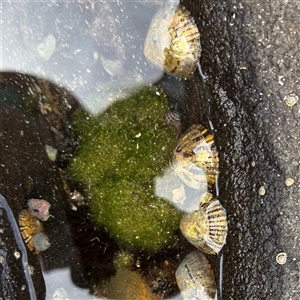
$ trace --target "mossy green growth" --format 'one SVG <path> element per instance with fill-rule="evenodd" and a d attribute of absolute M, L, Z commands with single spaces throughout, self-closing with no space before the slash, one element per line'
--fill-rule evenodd
<path fill-rule="evenodd" d="M 114 266 L 118 269 L 130 268 L 134 262 L 134 258 L 131 253 L 123 250 L 117 252 L 114 258 Z"/>
<path fill-rule="evenodd" d="M 174 134 L 164 123 L 164 118 L 167 108 L 164 96 L 156 94 L 155 90 L 148 88 L 128 99 L 115 103 L 103 113 L 97 117 L 93 117 L 82 110 L 77 112 L 74 119 L 74 128 L 80 139 L 80 148 L 69 169 L 69 175 L 71 179 L 83 183 L 90 200 L 92 219 L 96 226 L 104 227 L 115 240 L 122 246 L 132 249 L 144 249 L 150 251 L 156 251 L 176 240 L 176 231 L 179 227 L 181 213 L 166 200 L 155 196 L 155 178 L 162 175 L 165 168 L 169 166 L 175 141 Z"/>

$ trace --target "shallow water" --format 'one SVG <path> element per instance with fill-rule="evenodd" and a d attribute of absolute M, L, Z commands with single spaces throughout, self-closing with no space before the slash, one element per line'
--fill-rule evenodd
<path fill-rule="evenodd" d="M 40 280 L 32 279 L 39 294 L 38 298 L 45 294 L 46 299 L 68 298 L 75 299 L 93 299 L 97 296 L 90 295 L 91 282 L 97 283 L 97 276 L 112 275 L 116 270 L 101 270 L 100 258 L 93 253 L 88 268 L 96 266 L 91 275 L 84 276 L 87 271 L 81 249 L 70 233 L 69 222 L 72 218 L 71 227 L 79 220 L 89 223 L 78 199 L 70 204 L 70 197 L 75 195 L 77 186 L 66 187 L 66 181 L 60 174 L 70 162 L 78 143 L 78 137 L 73 136 L 70 117 L 78 107 L 82 107 L 95 117 L 104 111 L 115 101 L 119 101 L 135 93 L 150 83 L 154 84 L 160 81 L 159 85 L 168 94 L 170 107 L 178 106 L 175 102 L 184 103 L 185 83 L 165 77 L 163 71 L 151 65 L 143 55 L 144 40 L 151 20 L 156 11 L 162 7 L 162 1 L 142 4 L 138 2 L 104 2 L 99 3 L 78 1 L 79 2 L 56 2 L 26 3 L 6 2 L 1 4 L 3 48 L 1 67 L 1 96 L 0 107 L 2 111 L 1 120 L 2 143 L 10 150 L 2 153 L 2 164 L 6 170 L 1 176 L 1 189 L 11 208 L 16 219 L 21 208 L 26 208 L 29 197 L 48 199 L 52 206 L 50 212 L 54 218 L 44 223 L 46 234 L 50 236 L 51 247 L 37 257 L 30 252 L 28 260 Z M 190 247 L 186 241 L 163 254 L 157 253 L 151 255 L 159 262 L 158 256 L 175 255 L 170 260 L 172 279 L 166 273 L 162 279 L 167 288 L 155 282 L 160 280 L 154 270 L 147 280 L 157 285 L 156 289 L 166 298 L 168 293 L 176 294 L 174 271 L 180 260 Z M 143 272 L 149 267 L 157 269 L 159 265 L 148 259 L 146 253 L 133 251 L 136 262 L 132 268 L 138 270 L 141 263 Z M 197 207 L 191 201 L 200 193 L 186 187 L 187 201 L 178 209 L 189 212 Z M 157 176 L 156 191 L 156 195 L 162 197 L 159 186 L 163 186 L 170 179 Z M 12 128 L 6 133 L 5 128 L 15 117 L 19 120 L 20 126 Z M 88 247 L 98 247 L 97 241 L 98 235 L 105 240 L 102 232 L 92 232 L 91 242 L 95 239 L 96 244 Z M 13 149 L 20 131 L 24 148 Z M 112 241 L 109 257 L 118 250 L 118 246 Z M 6 162 L 8 154 L 15 158 L 15 164 L 10 166 Z M 10 174 L 16 170 L 22 170 L 18 177 L 10 178 Z M 77 204 L 79 208 L 79 212 L 69 216 L 70 210 L 75 209 Z M 41 276 L 39 268 L 43 271 L 44 286 L 40 283 Z M 15 288 L 11 293 L 17 297 L 19 289 Z M 52 149 L 53 155 L 48 158 L 49 152 L 44 150 Z M 33 290 L 29 289 L 31 299 L 34 299 Z M 17 189 L 13 191 L 8 188 L 16 185 Z M 34 160 L 30 168 L 26 163 Z M 171 1 L 175 11 L 175 3 L 180 1 Z M 12 200 L 19 194 L 18 201 Z M 46 83 L 43 79 L 49 80 L 52 84 Z M 93 225 L 86 225 L 92 231 Z M 181 299 L 179 294 L 173 299 Z M 33 75 L 25 77 L 22 73 Z M 97 265 L 92 265 L 95 258 Z"/>

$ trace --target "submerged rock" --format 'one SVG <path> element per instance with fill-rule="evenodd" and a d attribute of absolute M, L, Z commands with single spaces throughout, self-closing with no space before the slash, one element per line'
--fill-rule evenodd
<path fill-rule="evenodd" d="M 5 73 L 0 76 L 1 85 L 0 89 L 7 92 L 5 99 L 1 99 L 0 120 L 0 190 L 7 203 L 7 207 L 11 210 L 14 219 L 16 220 L 23 209 L 33 210 L 43 221 L 49 217 L 47 210 L 51 203 L 51 217 L 44 224 L 45 230 L 51 242 L 51 247 L 38 255 L 28 250 L 22 252 L 15 233 L 21 229 L 18 225 L 14 226 L 8 215 L 8 209 L 2 206 L 0 208 L 0 262 L 1 285 L 0 298 L 7 299 L 34 299 L 30 293 L 28 279 L 24 280 L 24 268 L 22 264 L 28 263 L 37 300 L 38 299 L 45 299 L 46 290 L 42 270 L 48 270 L 61 267 L 71 263 L 72 242 L 66 227 L 65 207 L 67 203 L 67 198 L 58 168 L 48 157 L 45 148 L 46 144 L 58 147 L 59 142 L 49 124 L 51 120 L 47 115 L 42 113 L 39 104 L 42 86 L 39 88 L 34 84 L 38 79 L 20 74 Z M 47 199 L 50 203 L 41 210 L 35 212 L 36 208 L 31 202 L 28 208 L 28 199 Z M 46 99 L 50 100 L 51 92 Z M 23 254 L 27 251 L 27 259 Z M 38 239 L 33 243 L 39 243 Z M 43 261 L 43 267 L 39 264 Z M 52 124 L 59 124 L 52 121 Z"/>

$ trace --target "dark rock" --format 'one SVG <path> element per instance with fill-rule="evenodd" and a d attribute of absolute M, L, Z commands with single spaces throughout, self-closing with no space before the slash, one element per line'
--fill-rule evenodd
<path fill-rule="evenodd" d="M 294 20 L 300 13 L 300 7 L 296 1 L 283 5 L 276 2 L 251 1 L 246 3 L 210 1 L 193 2 L 195 1 L 182 1 L 193 14 L 199 27 L 203 51 L 201 59 L 202 70 L 209 77 L 204 81 L 198 72 L 187 82 L 188 90 L 188 102 L 182 106 L 183 123 L 184 129 L 193 123 L 213 124 L 215 141 L 219 147 L 220 165 L 219 188 L 220 200 L 226 208 L 229 221 L 229 232 L 224 252 L 223 281 L 223 299 L 291 299 L 299 296 L 299 284 L 293 285 L 287 274 L 296 268 L 288 264 L 278 265 L 275 259 L 277 254 L 284 250 L 290 258 L 296 261 L 300 260 L 296 238 L 299 233 L 299 220 L 294 208 L 299 205 L 299 192 L 292 187 L 287 188 L 284 183 L 286 178 L 291 177 L 296 180 L 295 164 L 299 162 L 299 134 L 296 104 L 292 109 L 285 104 L 284 97 L 292 93 L 299 93 L 298 75 L 299 53 L 299 37 Z M 261 186 L 265 187 L 266 193 L 262 197 L 258 191 Z"/>

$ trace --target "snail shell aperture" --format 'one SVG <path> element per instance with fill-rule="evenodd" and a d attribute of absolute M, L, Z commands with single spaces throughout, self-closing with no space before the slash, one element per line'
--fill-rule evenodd
<path fill-rule="evenodd" d="M 19 225 L 21 233 L 22 236 L 29 249 L 29 250 L 34 251 L 38 255 L 39 251 L 43 251 L 49 248 L 50 244 L 48 238 L 44 232 L 44 228 L 42 223 L 40 222 L 38 218 L 33 215 L 27 210 L 22 210 L 19 215 Z"/>
<path fill-rule="evenodd" d="M 181 220 L 180 224 L 180 228 L 182 233 L 185 237 L 192 245 L 208 254 L 217 254 L 222 248 L 226 242 L 228 226 L 227 222 L 226 211 L 220 203 L 219 201 L 214 198 L 212 194 L 206 193 L 201 196 L 200 201 L 200 205 L 198 210 L 188 213 L 184 214 Z"/>
<path fill-rule="evenodd" d="M 200 56 L 201 50 L 199 30 L 190 12 L 181 5 L 178 6 L 173 4 L 168 3 L 165 7 L 158 11 L 157 13 L 153 18 L 145 41 L 144 50 L 144 54 L 148 60 L 159 68 L 176 77 L 185 78 L 191 76 L 196 69 Z"/>
<path fill-rule="evenodd" d="M 178 267 L 176 271 L 176 280 L 182 296 L 184 300 L 195 299 L 207 300 L 211 300 L 215 299 L 216 291 L 216 283 L 215 276 L 210 264 L 204 254 L 197 250 L 187 254 Z"/>
<path fill-rule="evenodd" d="M 171 164 L 173 169 L 183 182 L 192 188 L 199 190 L 209 188 L 211 188 L 215 182 L 218 172 L 219 162 L 218 154 L 213 137 L 201 124 L 195 124 L 190 127 L 185 134 L 181 136 L 173 152 L 174 156 L 173 160 Z"/>

